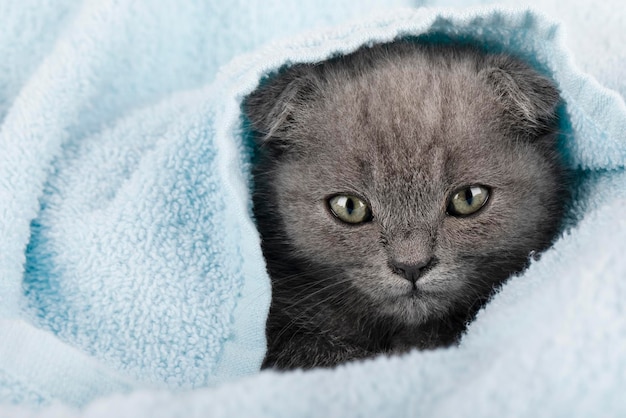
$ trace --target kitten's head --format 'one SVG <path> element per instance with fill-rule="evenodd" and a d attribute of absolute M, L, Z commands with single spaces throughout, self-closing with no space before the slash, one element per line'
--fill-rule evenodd
<path fill-rule="evenodd" d="M 244 108 L 258 136 L 262 157 L 256 172 L 257 190 L 254 202 L 268 265 L 276 287 L 289 289 L 290 267 L 300 275 L 318 271 L 316 279 L 331 287 L 334 280 L 348 283 L 356 301 L 364 301 L 378 313 L 405 323 L 418 323 L 470 307 L 488 296 L 494 286 L 525 267 L 530 252 L 544 250 L 554 237 L 562 212 L 563 194 L 562 175 L 555 143 L 556 107 L 560 96 L 549 81 L 516 59 L 500 55 L 485 55 L 471 48 L 423 46 L 400 42 L 373 47 L 319 64 L 295 65 L 269 80 L 245 100 Z"/>

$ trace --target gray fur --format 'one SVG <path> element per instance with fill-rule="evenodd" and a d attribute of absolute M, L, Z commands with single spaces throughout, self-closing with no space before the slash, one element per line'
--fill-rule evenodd
<path fill-rule="evenodd" d="M 356 53 L 319 63 L 292 66 L 262 84 L 243 104 L 256 133 L 261 155 L 255 171 L 254 209 L 273 286 L 272 306 L 267 325 L 268 351 L 263 367 L 285 368 L 331 366 L 354 358 L 455 344 L 468 323 L 500 283 L 527 266 L 529 252 L 545 250 L 557 233 L 565 198 L 565 176 L 556 151 L 556 107 L 560 98 L 552 83 L 520 61 L 505 55 L 490 55 L 468 47 L 426 46 L 408 42 L 399 42 L 360 49 Z M 447 199 L 459 187 L 478 184 L 491 187 L 491 195 L 484 208 L 472 216 L 460 218 L 446 214 Z M 370 204 L 373 220 L 359 225 L 346 225 L 335 218 L 328 209 L 327 198 L 340 192 L 359 196 Z M 427 264 L 415 286 L 394 266 Z"/>

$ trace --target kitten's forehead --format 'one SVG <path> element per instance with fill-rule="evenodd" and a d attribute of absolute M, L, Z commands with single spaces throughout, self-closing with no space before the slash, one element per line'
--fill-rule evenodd
<path fill-rule="evenodd" d="M 373 184 L 379 183 L 388 187 L 416 188 L 426 191 L 444 184 L 451 171 L 471 172 L 473 162 L 479 163 L 489 149 L 499 145 L 492 140 L 498 124 L 493 97 L 488 95 L 472 68 L 448 69 L 434 69 L 414 62 L 414 66 L 384 68 L 385 77 L 380 76 L 374 71 L 352 79 L 328 82 L 328 92 L 319 103 L 319 112 L 313 112 L 315 135 L 322 144 L 319 151 L 327 154 L 327 159 L 338 163 L 335 168 L 340 171 L 356 171 Z"/>

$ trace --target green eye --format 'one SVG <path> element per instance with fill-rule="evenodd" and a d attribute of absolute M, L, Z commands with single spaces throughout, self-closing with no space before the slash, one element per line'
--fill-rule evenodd
<path fill-rule="evenodd" d="M 472 185 L 473 186 L 468 186 L 457 191 L 453 194 L 448 204 L 447 211 L 449 215 L 460 217 L 471 215 L 481 209 L 487 201 L 490 193 L 488 188 L 484 186 Z"/>
<path fill-rule="evenodd" d="M 331 211 L 337 218 L 346 223 L 355 224 L 366 222 L 371 219 L 371 212 L 367 204 L 359 198 L 351 195 L 337 195 L 327 200 Z"/>

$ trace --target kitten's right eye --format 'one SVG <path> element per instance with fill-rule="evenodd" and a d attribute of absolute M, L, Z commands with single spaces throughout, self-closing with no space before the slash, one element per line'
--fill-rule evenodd
<path fill-rule="evenodd" d="M 351 224 L 357 224 L 369 221 L 372 215 L 368 205 L 361 199 L 355 196 L 349 195 L 337 195 L 332 197 L 327 201 L 332 214 L 342 221 Z"/>

